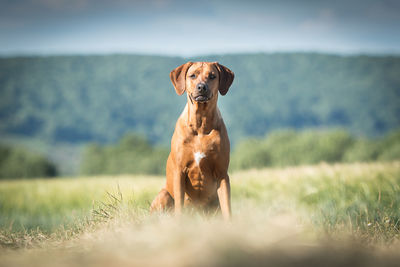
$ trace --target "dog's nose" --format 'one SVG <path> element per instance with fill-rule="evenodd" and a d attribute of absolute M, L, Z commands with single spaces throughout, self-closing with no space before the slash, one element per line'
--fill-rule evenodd
<path fill-rule="evenodd" d="M 208 87 L 206 83 L 198 83 L 197 86 L 198 91 L 202 93 L 205 93 L 203 92 L 207 91 Z"/>

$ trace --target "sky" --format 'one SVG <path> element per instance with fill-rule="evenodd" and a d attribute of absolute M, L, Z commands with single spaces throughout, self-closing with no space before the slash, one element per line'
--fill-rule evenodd
<path fill-rule="evenodd" d="M 213 0 L 184 1 L 176 0 L 35 0 L 0 0 L 0 55 L 39 54 L 84 54 L 129 53 L 183 56 L 193 56 L 209 54 L 275 52 L 290 51 L 323 52 L 341 54 L 400 54 L 400 0 L 377 1 L 367 0 L 327 0 L 269 0 L 261 1 Z"/>

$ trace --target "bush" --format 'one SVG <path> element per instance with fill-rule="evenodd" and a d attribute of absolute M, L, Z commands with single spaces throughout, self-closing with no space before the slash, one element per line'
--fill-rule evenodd
<path fill-rule="evenodd" d="M 248 140 L 244 140 L 237 145 L 232 154 L 231 169 L 239 169 L 258 168 L 270 166 L 282 166 L 306 164 L 313 164 L 321 162 L 348 162 L 382 160 L 393 160 L 400 159 L 400 131 L 393 132 L 382 138 L 377 140 L 372 140 L 361 138 L 357 139 L 344 130 L 309 130 L 297 132 L 293 130 L 282 130 L 272 132 L 264 138 L 253 138 Z"/>
<path fill-rule="evenodd" d="M 102 146 L 97 144 L 92 144 L 87 147 L 84 152 L 80 170 L 81 174 L 87 175 L 110 174 L 124 174 L 128 173 L 135 174 L 161 174 L 165 173 L 165 167 L 168 154 L 168 150 L 164 148 L 153 146 L 144 138 L 138 135 L 130 134 L 124 137 L 115 145 Z"/>
<path fill-rule="evenodd" d="M 379 145 L 380 153 L 378 157 L 379 160 L 391 160 L 400 159 L 400 130 L 390 133 L 389 133 L 389 134 L 381 140 Z"/>
<path fill-rule="evenodd" d="M 271 160 L 269 165 L 275 166 L 278 165 L 280 166 L 285 165 L 295 165 L 299 164 L 299 160 L 298 153 L 295 151 L 301 148 L 296 144 L 297 134 L 294 130 L 278 130 L 278 131 L 272 132 L 267 136 L 265 137 L 263 141 L 266 144 L 262 147 L 269 152 Z"/>
<path fill-rule="evenodd" d="M 386 148 L 379 156 L 379 160 L 387 161 L 392 160 L 400 159 L 400 143 L 396 143 L 398 144 L 392 144 L 394 145 Z"/>
<path fill-rule="evenodd" d="M 299 149 L 292 152 L 297 154 L 299 158 L 299 164 L 309 164 L 318 163 L 322 161 L 331 163 L 332 162 L 338 162 L 342 161 L 344 153 L 355 142 L 352 136 L 348 133 L 342 130 L 320 131 L 311 130 L 299 133 L 296 141 Z"/>
<path fill-rule="evenodd" d="M 264 143 L 260 140 L 254 139 L 250 139 L 238 144 L 235 150 L 235 155 L 231 160 L 231 166 L 236 169 L 240 169 L 259 168 L 270 165 L 271 158 L 270 154 L 268 150 L 264 148 Z"/>
<path fill-rule="evenodd" d="M 0 145 L 0 179 L 17 178 L 47 177 L 52 177 L 57 175 L 57 171 L 55 165 L 41 155 L 31 152 L 19 147 L 9 147 Z"/>
<path fill-rule="evenodd" d="M 379 154 L 379 144 L 375 141 L 362 138 L 360 138 L 354 142 L 353 146 L 348 149 L 345 153 L 343 160 L 346 162 L 357 162 L 361 161 L 364 162 L 371 161 L 375 161 L 377 158 Z"/>

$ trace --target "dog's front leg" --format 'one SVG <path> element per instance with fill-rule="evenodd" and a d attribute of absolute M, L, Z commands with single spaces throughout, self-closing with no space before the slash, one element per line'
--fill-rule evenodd
<path fill-rule="evenodd" d="M 174 175 L 174 186 L 173 184 L 174 191 L 175 215 L 179 216 L 182 214 L 182 210 L 183 208 L 185 191 L 184 184 L 185 181 L 184 176 L 182 173 L 178 173 Z"/>
<path fill-rule="evenodd" d="M 230 184 L 229 177 L 226 173 L 226 176 L 220 180 L 219 187 L 218 186 L 217 192 L 219 200 L 219 202 L 222 214 L 225 220 L 229 220 L 231 216 L 231 212 L 230 193 Z"/>

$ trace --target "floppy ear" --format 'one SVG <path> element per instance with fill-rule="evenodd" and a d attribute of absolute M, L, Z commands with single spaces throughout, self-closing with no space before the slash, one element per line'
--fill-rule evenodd
<path fill-rule="evenodd" d="M 189 68 L 193 63 L 194 62 L 188 62 L 176 68 L 170 72 L 170 78 L 177 94 L 180 95 L 182 95 L 186 89 L 186 75 L 187 71 Z"/>
<path fill-rule="evenodd" d="M 215 62 L 217 68 L 219 72 L 219 91 L 221 95 L 225 95 L 228 91 L 228 90 L 232 83 L 234 79 L 234 73 L 228 68 L 222 65 L 217 62 Z"/>

